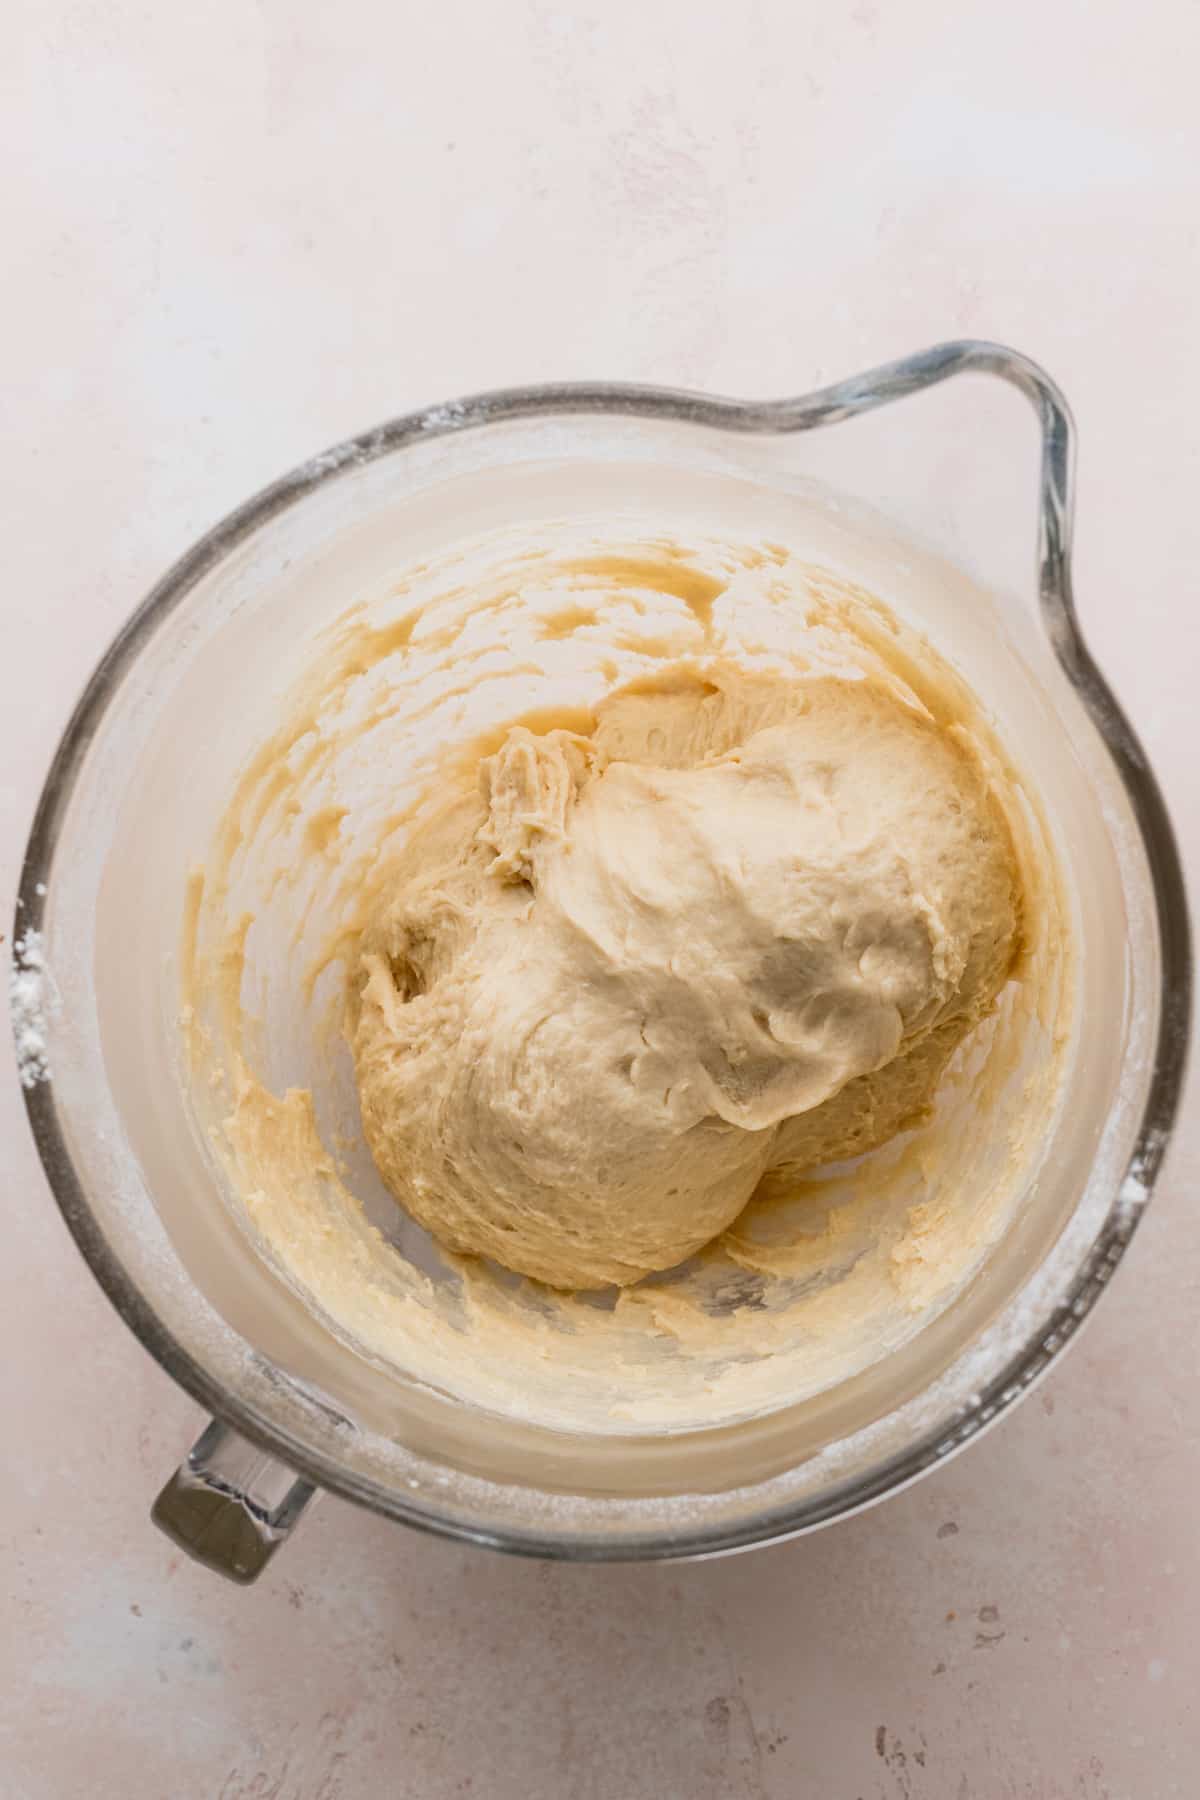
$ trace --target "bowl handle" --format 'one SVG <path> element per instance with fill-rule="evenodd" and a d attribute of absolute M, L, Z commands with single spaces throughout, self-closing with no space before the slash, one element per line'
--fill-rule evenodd
<path fill-rule="evenodd" d="M 185 1459 L 157 1497 L 150 1512 L 153 1522 L 181 1549 L 208 1568 L 242 1585 L 254 1582 L 319 1490 L 288 1467 L 215 1419 L 210 1422 Z"/>

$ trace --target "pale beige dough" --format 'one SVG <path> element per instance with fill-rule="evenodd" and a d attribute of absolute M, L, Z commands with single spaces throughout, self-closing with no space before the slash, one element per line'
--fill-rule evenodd
<path fill-rule="evenodd" d="M 1022 895 L 1010 827 L 970 746 L 895 683 L 860 672 L 754 673 L 716 657 L 634 682 L 601 700 L 587 730 L 508 728 L 490 754 L 458 762 L 376 887 L 352 979 L 348 1022 L 367 1140 L 384 1181 L 405 1208 L 451 1250 L 482 1255 L 559 1288 L 626 1285 L 677 1264 L 723 1233 L 770 1178 L 860 1154 L 921 1118 L 958 1043 L 991 1010 L 1021 951 Z"/>

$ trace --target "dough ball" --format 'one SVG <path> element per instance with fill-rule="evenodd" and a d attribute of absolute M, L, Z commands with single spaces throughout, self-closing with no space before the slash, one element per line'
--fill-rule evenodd
<path fill-rule="evenodd" d="M 1019 887 L 1008 828 L 970 751 L 904 698 L 870 679 L 753 677 L 717 665 L 617 692 L 599 708 L 592 734 L 511 727 L 499 749 L 438 796 L 387 873 L 382 902 L 364 930 L 349 1023 L 366 1136 L 383 1179 L 404 1207 L 443 1243 L 562 1288 L 627 1284 L 683 1261 L 731 1225 L 772 1166 L 813 1166 L 863 1152 L 922 1115 L 957 1043 L 990 1009 L 1013 964 L 1019 941 Z"/>

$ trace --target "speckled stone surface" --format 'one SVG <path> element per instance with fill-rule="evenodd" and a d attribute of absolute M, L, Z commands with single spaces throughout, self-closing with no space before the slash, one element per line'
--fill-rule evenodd
<path fill-rule="evenodd" d="M 1094 642 L 1161 768 L 1194 874 L 1200 842 L 1196 756 L 1200 439 L 1200 132 L 1194 92 L 1200 13 L 1181 0 L 1133 16 L 1125 4 L 968 6 L 757 0 L 712 19 L 676 0 L 406 4 L 152 6 L 135 0 L 16 0 L 0 71 L 5 229 L 4 704 L 0 711 L 0 910 L 7 914 L 37 786 L 75 692 L 120 620 L 165 565 L 219 514 L 311 451 L 395 411 L 495 384 L 573 376 L 626 377 L 753 394 L 797 390 L 951 334 L 995 335 L 1041 358 L 1070 393 L 1082 432 L 1078 588 Z M 1200 1427 L 1200 1134 L 1191 1108 L 1149 1219 L 1084 1340 L 1024 1407 L 964 1457 L 882 1508 L 799 1543 L 707 1565 L 613 1569 L 540 1566 L 445 1546 L 325 1500 L 254 1591 L 233 1591 L 170 1553 L 145 1510 L 200 1421 L 111 1313 L 69 1243 L 38 1170 L 12 1074 L 0 1086 L 0 1161 L 8 1224 L 0 1328 L 7 1448 L 0 1506 L 6 1628 L 0 1636 L 0 1793 L 8 1800 L 344 1800 L 385 1795 L 424 1800 L 1161 1800 L 1199 1791 Z"/>

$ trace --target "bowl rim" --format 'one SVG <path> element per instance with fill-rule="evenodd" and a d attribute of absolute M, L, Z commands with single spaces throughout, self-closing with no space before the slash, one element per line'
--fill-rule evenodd
<path fill-rule="evenodd" d="M 870 1469 L 817 1495 L 771 1507 L 736 1523 L 606 1536 L 481 1526 L 416 1504 L 308 1444 L 216 1380 L 169 1329 L 112 1250 L 92 1209 L 57 1111 L 52 1078 L 24 1087 L 27 1114 L 49 1185 L 76 1245 L 117 1312 L 163 1369 L 213 1415 L 316 1485 L 370 1509 L 442 1536 L 530 1555 L 577 1561 L 663 1559 L 711 1555 L 794 1536 L 865 1507 L 908 1484 L 987 1429 L 1041 1376 L 1077 1332 L 1128 1247 L 1159 1173 L 1179 1104 L 1188 1051 L 1192 976 L 1189 918 L 1181 861 L 1162 793 L 1136 735 L 1090 654 L 1078 622 L 1071 580 L 1074 430 L 1065 397 L 1041 367 L 1014 350 L 979 339 L 941 344 L 798 397 L 751 402 L 662 387 L 617 383 L 561 383 L 493 390 L 393 418 L 304 462 L 223 518 L 168 570 L 128 619 L 97 664 L 63 732 L 42 789 L 28 840 L 16 900 L 13 944 L 40 929 L 58 836 L 88 750 L 108 705 L 149 639 L 209 571 L 275 517 L 348 471 L 392 455 L 415 442 L 530 417 L 595 414 L 672 422 L 743 434 L 786 435 L 833 425 L 965 373 L 994 375 L 1021 390 L 1038 414 L 1042 437 L 1038 550 L 1040 611 L 1053 653 L 1100 736 L 1128 798 L 1153 888 L 1161 988 L 1152 1067 L 1135 1140 L 1102 1226 L 1070 1285 L 1017 1354 L 974 1397 L 954 1426 L 931 1431 Z"/>

